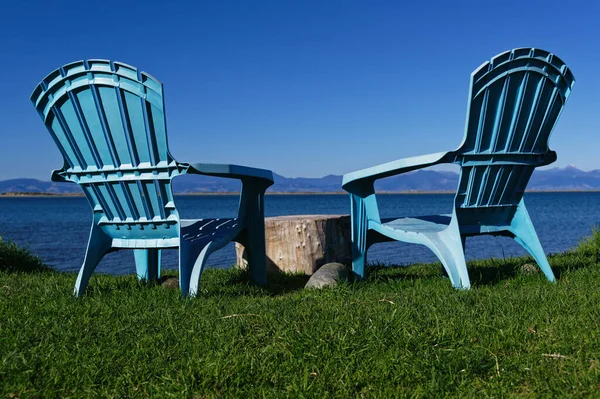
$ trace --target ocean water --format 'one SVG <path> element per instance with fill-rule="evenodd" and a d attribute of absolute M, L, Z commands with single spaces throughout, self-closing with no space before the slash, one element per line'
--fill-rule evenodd
<path fill-rule="evenodd" d="M 60 270 L 69 271 L 78 270 L 83 260 L 92 219 L 91 208 L 84 197 L 0 197 L 0 236 L 26 246 L 34 253 L 38 254 L 46 263 Z M 563 193 L 526 193 L 525 201 L 543 247 L 547 253 L 561 252 L 573 247 L 585 237 L 590 235 L 592 228 L 600 223 L 600 192 L 567 192 Z M 267 195 L 265 202 L 265 216 L 304 214 L 349 214 L 349 199 L 347 195 Z M 451 213 L 454 196 L 449 194 L 384 194 L 378 196 L 381 218 Z M 216 195 L 212 196 L 176 196 L 176 204 L 182 218 L 223 217 L 233 217 L 237 214 L 238 195 Z M 438 259 L 426 248 L 419 245 L 391 242 L 373 245 L 368 253 L 368 261 L 389 264 L 408 264 L 416 262 L 432 262 Z M 467 239 L 466 250 L 467 259 L 498 258 L 525 255 L 525 250 L 511 239 L 503 237 L 480 236 Z M 135 273 L 133 252 L 124 250 L 106 255 L 96 271 L 114 274 Z M 231 267 L 235 262 L 235 247 L 231 244 L 210 256 L 208 267 Z M 164 251 L 163 268 L 177 269 L 177 250 Z"/>

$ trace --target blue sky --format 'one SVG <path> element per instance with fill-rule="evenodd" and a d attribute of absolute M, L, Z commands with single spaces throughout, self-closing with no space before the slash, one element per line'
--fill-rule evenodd
<path fill-rule="evenodd" d="M 0 77 L 3 89 L 0 104 L 0 180 L 23 176 L 48 180 L 52 169 L 62 166 L 62 158 L 29 101 L 30 92 L 45 75 L 65 63 L 86 58 L 103 58 L 129 63 L 155 76 L 165 84 L 168 132 L 171 151 L 179 161 L 232 163 L 268 168 L 287 177 L 314 177 L 343 173 L 404 157 L 454 149 L 462 140 L 470 72 L 497 53 L 516 47 L 539 47 L 555 53 L 571 67 L 578 82 L 550 141 L 559 158 L 555 166 L 574 164 L 583 170 L 600 169 L 600 54 L 598 43 L 600 6 L 597 2 L 457 1 L 287 1 L 150 1 L 138 2 L 46 1 L 4 3 L 0 19 Z"/>

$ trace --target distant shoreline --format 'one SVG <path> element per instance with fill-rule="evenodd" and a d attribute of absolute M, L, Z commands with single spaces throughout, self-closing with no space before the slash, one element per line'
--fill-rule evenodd
<path fill-rule="evenodd" d="M 63 197 L 84 197 L 83 193 L 45 193 L 10 192 L 6 193 L 0 193 L 0 198 L 13 198 L 17 197 L 22 198 L 40 197 L 40 198 Z M 447 195 L 451 194 L 455 194 L 455 191 L 379 191 L 376 195 L 416 195 L 439 194 Z M 311 195 L 348 195 L 348 193 L 343 191 L 337 191 L 333 192 L 267 192 L 266 196 L 289 196 L 298 195 L 302 196 Z M 178 197 L 187 196 L 239 196 L 240 192 L 195 192 L 193 193 L 175 193 L 174 195 Z M 568 193 L 575 192 L 587 193 L 600 192 L 600 189 L 586 190 L 526 190 L 526 193 Z"/>
<path fill-rule="evenodd" d="M 83 193 L 53 193 L 31 192 L 32 193 L 24 192 L 6 192 L 4 193 L 0 193 L 0 197 L 84 197 Z"/>

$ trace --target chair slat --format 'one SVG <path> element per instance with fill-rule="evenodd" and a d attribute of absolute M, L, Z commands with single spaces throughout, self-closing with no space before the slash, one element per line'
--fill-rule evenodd
<path fill-rule="evenodd" d="M 150 132 L 150 137 L 154 139 L 151 142 L 153 148 L 153 152 L 157 163 L 169 161 L 169 156 L 167 151 L 166 130 L 166 125 L 163 110 L 151 104 L 146 104 L 146 111 Z"/>
<path fill-rule="evenodd" d="M 51 134 L 57 143 L 62 154 L 69 166 L 73 169 L 77 167 L 81 168 L 82 161 L 80 159 L 80 155 L 76 153 L 74 148 L 64 131 L 61 124 L 57 118 L 53 114 L 48 120 L 49 130 Z"/>
<path fill-rule="evenodd" d="M 515 151 L 520 152 L 529 152 L 527 145 L 527 139 L 532 133 L 532 129 L 536 130 L 533 134 L 537 135 L 541 133 L 538 126 L 532 126 L 539 107 L 542 100 L 542 94 L 544 90 L 544 85 L 547 79 L 543 79 L 537 76 L 535 80 L 535 86 L 533 86 L 534 79 L 530 79 L 528 83 L 532 84 L 531 92 L 526 103 L 523 104 L 523 111 L 527 111 L 521 114 L 521 119 L 515 132 L 517 136 L 513 142 L 515 145 Z"/>
<path fill-rule="evenodd" d="M 79 151 L 83 159 L 84 165 L 81 165 L 83 169 L 91 168 L 98 169 L 102 168 L 97 163 L 92 151 L 90 144 L 82 128 L 73 103 L 71 99 L 67 99 L 56 111 L 58 117 L 64 121 L 65 134 L 69 136 L 70 141 L 74 144 L 75 148 Z"/>
<path fill-rule="evenodd" d="M 135 156 L 139 163 L 150 164 L 150 156 L 143 108 L 141 99 L 133 94 L 127 91 L 123 92 L 125 110 L 127 114 L 130 128 L 130 151 L 135 154 Z"/>
<path fill-rule="evenodd" d="M 126 219 L 130 219 L 134 220 L 138 219 L 137 213 L 135 209 L 132 204 L 132 202 L 124 189 L 122 182 L 109 183 L 109 184 L 116 197 L 117 202 L 122 210 Z"/>
<path fill-rule="evenodd" d="M 112 87 L 98 87 L 98 88 L 99 98 L 100 99 L 109 130 L 109 134 L 112 139 L 114 147 L 114 152 L 118 157 L 119 165 L 133 165 L 133 164 L 125 132 L 124 123 L 122 118 L 117 94 L 119 90 Z"/>
<path fill-rule="evenodd" d="M 563 108 L 563 105 L 558 94 L 558 90 L 555 88 L 552 94 L 547 108 L 542 120 L 540 124 L 542 127 L 541 131 L 548 131 L 552 132 L 554 127 Z M 532 150 L 538 152 L 542 152 L 548 149 L 548 143 L 542 135 L 538 134 L 532 146 Z"/>
<path fill-rule="evenodd" d="M 117 214 L 107 193 L 105 188 L 98 184 L 89 184 L 88 187 L 93 192 L 96 202 L 94 205 L 99 205 L 101 210 L 105 215 L 108 220 L 113 220 Z"/>
<path fill-rule="evenodd" d="M 112 147 L 107 140 L 107 135 L 104 128 L 99 111 L 98 106 L 91 89 L 79 91 L 76 96 L 80 111 L 91 137 L 95 151 L 103 166 L 108 165 L 114 167 L 117 163 L 115 159 L 113 159 L 113 152 L 110 147 Z"/>
<path fill-rule="evenodd" d="M 154 181 L 142 181 L 143 193 L 147 203 L 149 206 L 149 210 L 151 218 L 157 217 L 162 218 L 164 214 L 162 210 L 162 205 L 158 197 L 158 193 Z"/>
<path fill-rule="evenodd" d="M 110 183 L 102 183 L 100 184 L 96 184 L 97 190 L 100 194 L 105 203 L 108 207 L 113 216 L 112 218 L 109 218 L 109 220 L 116 219 L 120 221 L 125 221 L 125 216 L 124 212 L 122 208 L 115 197 L 114 193 L 111 188 Z"/>
<path fill-rule="evenodd" d="M 139 218 L 144 218 L 147 220 L 151 220 L 152 218 L 150 213 L 148 209 L 142 196 L 142 191 L 138 181 L 126 181 L 125 184 L 128 192 L 133 201 L 133 203 L 135 206 L 136 212 Z"/>

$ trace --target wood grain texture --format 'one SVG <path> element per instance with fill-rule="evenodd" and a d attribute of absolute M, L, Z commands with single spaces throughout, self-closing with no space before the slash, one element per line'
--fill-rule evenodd
<path fill-rule="evenodd" d="M 327 263 L 334 262 L 349 264 L 351 260 L 350 215 L 295 215 L 289 216 L 270 217 L 265 219 L 266 251 L 267 271 L 302 272 L 311 276 L 320 266 Z M 236 242 L 236 252 L 237 264 L 241 267 L 247 267 L 247 262 L 244 247 Z"/>

